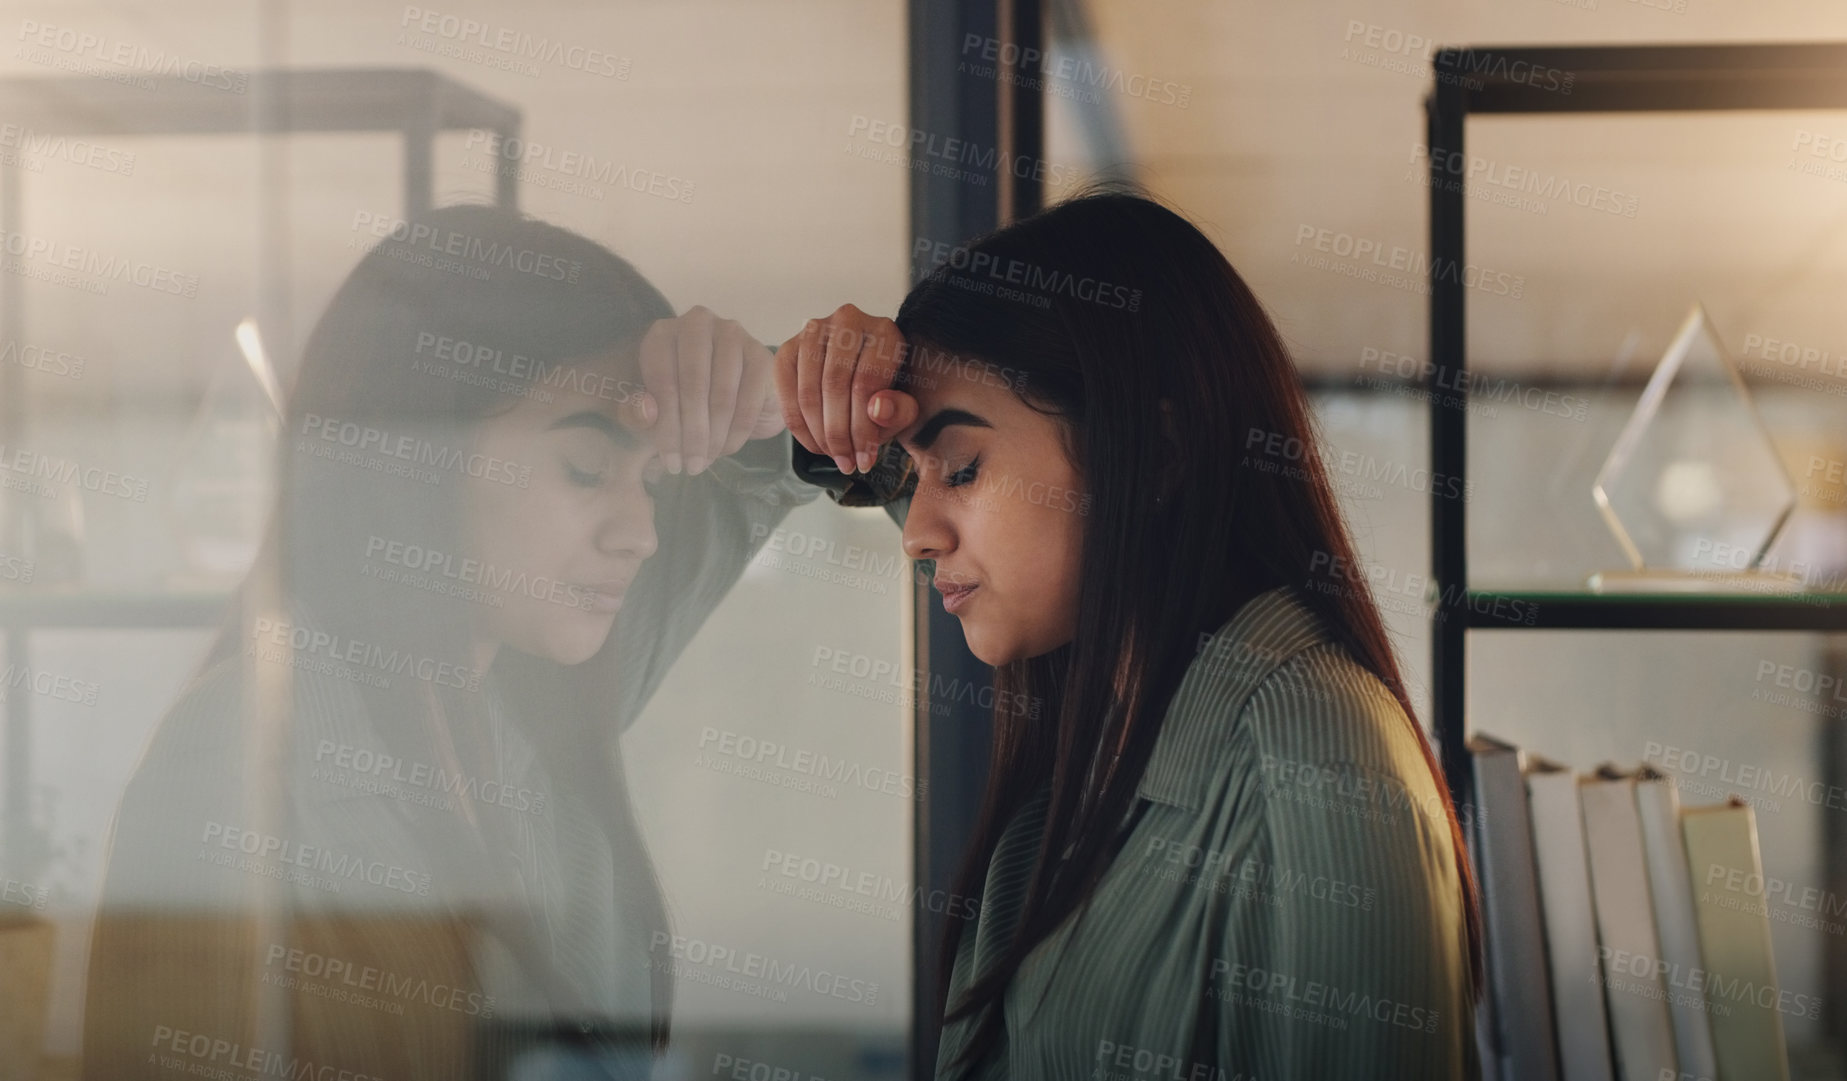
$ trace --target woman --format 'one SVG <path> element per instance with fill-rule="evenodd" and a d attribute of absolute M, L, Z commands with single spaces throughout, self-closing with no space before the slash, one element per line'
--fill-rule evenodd
<path fill-rule="evenodd" d="M 888 321 L 846 306 L 783 345 L 776 370 L 787 426 L 806 452 L 833 457 L 841 502 L 907 501 L 902 545 L 924 562 L 977 657 L 995 667 L 996 702 L 1044 701 L 1043 717 L 997 708 L 989 787 L 958 893 L 982 897 L 978 919 L 948 927 L 940 1078 L 1448 1078 L 1476 1073 L 1472 1004 L 1479 973 L 1479 929 L 1467 859 L 1443 777 L 1422 734 L 1314 446 L 1307 401 L 1281 340 L 1248 288 L 1208 239 L 1179 216 L 1134 193 L 1101 191 L 1073 199 L 949 253 Z"/>
<path fill-rule="evenodd" d="M 649 951 L 666 926 L 665 908 L 627 798 L 617 735 L 633 721 L 675 657 L 741 573 L 752 548 L 789 509 L 814 494 L 791 475 L 765 347 L 700 307 L 681 317 L 631 265 L 586 238 L 491 207 L 451 207 L 400 224 L 358 263 L 311 334 L 286 415 L 278 505 L 265 546 L 210 656 L 161 725 L 121 801 L 91 956 L 84 1069 L 98 1079 L 206 1074 L 321 1077 L 642 1076 L 667 1039 L 668 971 Z"/>

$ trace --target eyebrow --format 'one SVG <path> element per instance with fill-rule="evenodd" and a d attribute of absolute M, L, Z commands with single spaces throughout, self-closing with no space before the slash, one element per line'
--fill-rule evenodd
<path fill-rule="evenodd" d="M 957 425 L 992 429 L 992 424 L 982 417 L 961 409 L 949 408 L 940 411 L 931 417 L 913 436 L 911 441 L 919 450 L 928 451 L 945 428 Z"/>
<path fill-rule="evenodd" d="M 562 430 L 586 428 L 601 432 L 619 447 L 626 448 L 637 446 L 638 442 L 633 433 L 620 425 L 606 414 L 595 410 L 584 410 L 562 417 L 548 425 L 548 430 Z"/>

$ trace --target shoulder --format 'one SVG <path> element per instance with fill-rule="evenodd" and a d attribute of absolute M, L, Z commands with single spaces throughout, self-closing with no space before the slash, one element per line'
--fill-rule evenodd
<path fill-rule="evenodd" d="M 1276 795 L 1333 790 L 1403 805 L 1408 803 L 1440 813 L 1442 802 L 1425 754 L 1423 736 L 1383 681 L 1337 641 L 1322 618 L 1291 587 L 1280 587 L 1255 597 L 1216 633 L 1203 637 L 1171 706 L 1153 756 L 1144 794 L 1200 810 L 1233 790 L 1260 793 L 1259 813 L 1294 813 L 1305 809 L 1301 799 L 1277 805 Z"/>
<path fill-rule="evenodd" d="M 282 777 L 301 782 L 317 761 L 343 749 L 379 747 L 364 698 L 352 682 L 298 667 L 277 674 L 289 677 L 272 681 L 261 678 L 278 665 L 259 651 L 224 656 L 189 681 L 157 727 L 124 793 L 124 811 L 139 805 L 157 809 L 180 795 L 190 804 L 216 793 L 218 803 L 242 801 L 241 780 L 249 775 L 249 756 L 261 750 L 255 741 L 272 736 L 286 766 Z M 351 791 L 324 785 L 297 783 L 283 786 L 296 797 L 312 801 L 350 797 Z M 281 707 L 265 698 L 278 690 L 287 697 Z"/>
<path fill-rule="evenodd" d="M 1260 680 L 1245 703 L 1240 733 L 1257 753 L 1273 761 L 1332 767 L 1342 765 L 1383 774 L 1429 777 L 1421 746 L 1422 737 L 1384 682 L 1336 642 L 1323 641 L 1293 655 Z"/>

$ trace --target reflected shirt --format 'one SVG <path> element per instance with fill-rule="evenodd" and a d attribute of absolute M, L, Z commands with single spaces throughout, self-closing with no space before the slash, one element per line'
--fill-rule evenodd
<path fill-rule="evenodd" d="M 1058 1081 L 1233 1081 L 1354 1078 L 1458 1078 L 1478 1076 L 1464 910 L 1444 803 L 1401 708 L 1382 682 L 1328 637 L 1317 616 L 1286 586 L 1258 595 L 1201 645 L 1167 711 L 1117 851 L 1080 918 L 1068 919 L 1028 955 L 1003 995 L 1004 1037 L 973 1076 Z M 1048 785 L 1016 811 L 991 856 L 978 918 L 962 935 L 950 982 L 950 1003 L 1003 953 L 1018 922 L 1049 798 Z M 973 1034 L 974 1017 L 946 1026 L 939 1045 L 937 1077 L 959 1077 L 951 1061 Z"/>

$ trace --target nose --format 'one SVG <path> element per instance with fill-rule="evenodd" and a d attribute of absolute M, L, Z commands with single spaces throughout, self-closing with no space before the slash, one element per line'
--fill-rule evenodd
<path fill-rule="evenodd" d="M 596 546 L 605 554 L 626 556 L 638 560 L 645 560 L 658 550 L 658 537 L 655 529 L 653 499 L 638 482 L 628 491 L 611 500 L 596 532 Z"/>
<path fill-rule="evenodd" d="M 917 494 L 912 497 L 906 517 L 900 544 L 908 558 L 918 560 L 940 559 L 955 550 L 957 542 L 955 530 L 936 499 L 929 495 Z"/>

